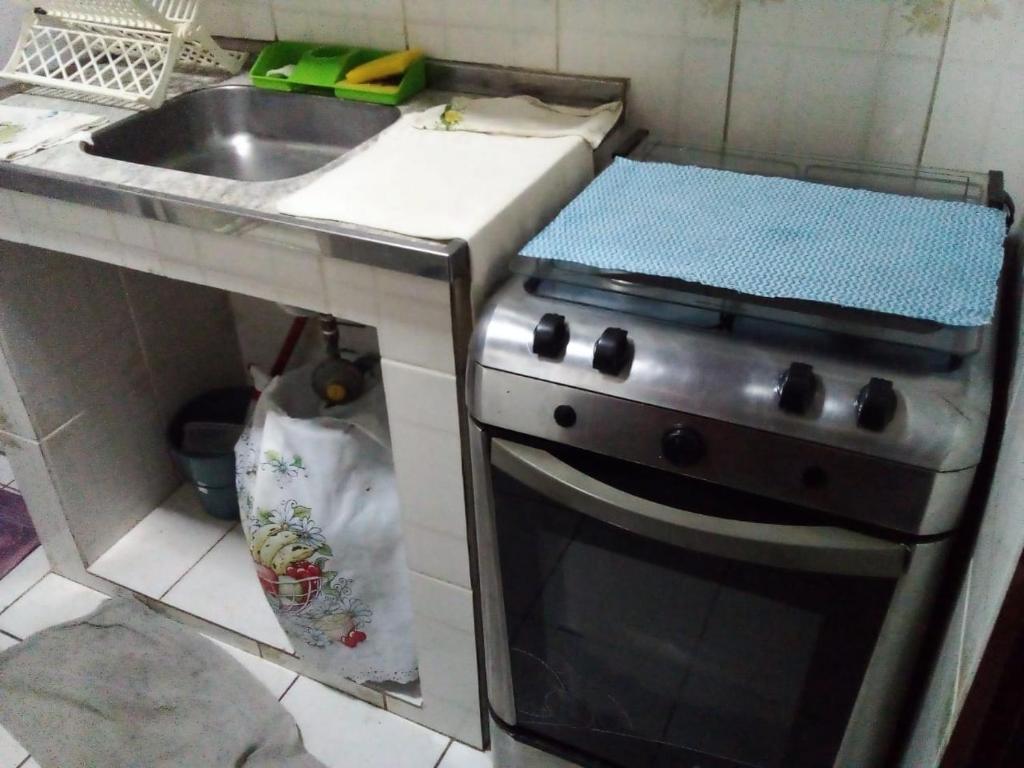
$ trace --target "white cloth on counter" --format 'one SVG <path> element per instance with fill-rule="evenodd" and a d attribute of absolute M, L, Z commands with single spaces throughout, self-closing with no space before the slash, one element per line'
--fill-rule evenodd
<path fill-rule="evenodd" d="M 416 130 L 410 123 L 414 115 L 407 116 L 378 136 L 374 142 L 310 184 L 277 204 L 283 214 L 356 224 L 415 237 L 445 241 L 460 238 L 469 243 L 472 277 L 471 290 L 474 309 L 478 307 L 492 285 L 507 273 L 507 260 L 594 178 L 591 146 L 576 136 L 544 139 L 470 133 Z"/>
<path fill-rule="evenodd" d="M 621 101 L 610 102 L 593 108 L 582 108 L 549 104 L 532 96 L 519 95 L 510 97 L 489 97 L 479 98 L 460 96 L 453 98 L 450 102 L 419 113 L 413 123 L 416 128 L 449 131 L 465 131 L 489 134 L 549 138 L 565 136 L 579 136 L 596 149 L 621 116 L 623 106 Z"/>
<path fill-rule="evenodd" d="M 418 677 L 411 602 L 400 525 L 400 507 L 389 443 L 383 388 L 375 377 L 367 376 L 367 388 L 359 399 L 323 413 L 311 385 L 313 367 L 301 368 L 274 379 L 258 401 L 251 424 L 236 445 L 236 469 L 242 525 L 260 584 L 299 658 L 317 669 L 316 678 L 341 685 L 343 680 L 409 683 Z"/>
<path fill-rule="evenodd" d="M 106 118 L 86 114 L 25 107 L 0 105 L 0 160 L 15 160 L 56 145 L 71 141 L 91 141 L 90 131 L 106 123 Z"/>

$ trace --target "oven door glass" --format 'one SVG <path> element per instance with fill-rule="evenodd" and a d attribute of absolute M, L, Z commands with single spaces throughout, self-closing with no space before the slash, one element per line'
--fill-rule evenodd
<path fill-rule="evenodd" d="M 577 751 L 584 763 L 589 757 L 614 766 L 820 768 L 833 763 L 898 576 L 836 574 L 819 565 L 792 567 L 792 548 L 780 547 L 775 565 L 771 547 L 751 551 L 739 547 L 735 557 L 683 547 L 606 522 L 609 504 L 643 494 L 692 512 L 697 507 L 734 512 L 724 527 L 734 535 L 753 526 L 775 531 L 800 527 L 762 520 L 765 515 L 800 516 L 796 510 L 659 471 L 578 452 L 568 458 L 505 441 L 496 441 L 517 452 L 545 457 L 555 472 L 539 469 L 494 446 L 492 490 L 517 728 Z M 612 501 L 572 480 L 561 481 L 558 466 L 579 477 L 601 475 L 600 487 L 616 489 Z M 710 548 L 727 549 L 728 534 Z M 724 520 L 698 513 L 697 518 Z"/>

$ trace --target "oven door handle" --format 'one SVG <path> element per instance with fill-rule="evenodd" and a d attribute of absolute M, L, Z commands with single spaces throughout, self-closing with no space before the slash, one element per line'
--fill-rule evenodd
<path fill-rule="evenodd" d="M 494 438 L 491 443 L 491 458 L 495 466 L 541 495 L 579 513 L 648 538 L 709 555 L 785 569 L 864 577 L 896 578 L 906 570 L 910 550 L 903 545 L 832 526 L 802 526 L 754 523 L 705 515 L 653 502 L 612 487 L 569 465 L 542 449 Z"/>

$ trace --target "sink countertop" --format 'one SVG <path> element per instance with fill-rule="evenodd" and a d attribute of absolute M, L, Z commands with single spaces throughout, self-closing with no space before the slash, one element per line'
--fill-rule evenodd
<path fill-rule="evenodd" d="M 451 263 L 459 254 L 465 262 L 465 244 L 460 241 L 442 243 L 353 225 L 284 216 L 276 211 L 277 202 L 356 156 L 396 126 L 391 126 L 325 166 L 303 175 L 275 181 L 248 182 L 147 166 L 88 154 L 76 143 L 58 145 L 13 162 L 0 163 L 0 188 L 50 197 L 222 234 L 239 235 L 284 245 L 321 251 L 328 255 L 438 279 L 451 280 L 463 266 Z M 452 90 L 427 89 L 397 108 L 405 115 L 447 102 L 452 96 L 463 93 L 504 95 L 525 92 L 565 99 L 570 93 L 577 102 L 594 103 L 625 97 L 625 81 L 613 78 L 577 78 L 481 65 L 431 62 L 436 71 L 431 80 L 455 86 Z M 132 115 L 138 110 L 80 98 L 49 88 L 33 88 L 8 95 L 2 102 L 9 105 L 64 110 L 103 116 L 113 123 Z M 228 78 L 175 74 L 169 90 L 169 97 L 200 88 L 232 84 L 250 85 L 247 73 Z M 620 124 L 597 151 L 596 165 L 603 152 L 609 158 L 622 143 L 633 139 L 633 132 Z"/>

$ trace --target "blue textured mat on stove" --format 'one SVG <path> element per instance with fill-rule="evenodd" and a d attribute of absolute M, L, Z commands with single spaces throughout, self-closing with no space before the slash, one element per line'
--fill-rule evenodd
<path fill-rule="evenodd" d="M 520 251 L 526 256 L 572 263 L 595 268 L 674 278 L 758 296 L 800 299 L 934 321 L 955 327 L 987 324 L 993 315 L 1005 233 L 1004 213 L 980 205 L 940 201 L 686 166 L 618 159 Z"/>

